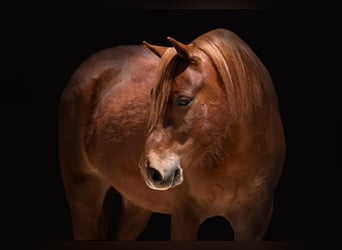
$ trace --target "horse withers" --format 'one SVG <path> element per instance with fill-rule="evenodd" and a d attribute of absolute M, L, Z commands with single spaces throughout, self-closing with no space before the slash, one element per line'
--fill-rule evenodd
<path fill-rule="evenodd" d="M 122 45 L 95 53 L 83 62 L 73 74 L 61 97 L 59 115 L 59 143 L 60 163 L 66 196 L 71 212 L 74 240 L 107 240 L 106 221 L 103 204 L 107 191 L 112 187 L 121 195 L 122 207 L 114 238 L 116 240 L 135 240 L 143 231 L 153 213 L 171 214 L 171 240 L 196 240 L 199 227 L 206 219 L 216 216 L 225 217 L 234 231 L 234 240 L 262 240 L 267 229 L 272 215 L 274 191 L 281 174 L 285 155 L 285 142 L 281 118 L 279 114 L 277 97 L 269 72 L 251 49 L 234 32 L 219 28 L 210 31 L 198 37 L 187 45 L 169 37 L 170 47 L 152 45 L 146 42 L 142 45 Z"/>

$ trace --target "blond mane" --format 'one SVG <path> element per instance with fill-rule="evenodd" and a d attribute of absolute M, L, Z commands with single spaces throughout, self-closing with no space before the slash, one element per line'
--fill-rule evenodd
<path fill-rule="evenodd" d="M 209 57 L 216 68 L 221 79 L 227 95 L 228 105 L 227 109 L 232 119 L 236 119 L 242 114 L 249 114 L 254 111 L 259 107 L 270 104 L 277 101 L 270 74 L 261 61 L 245 42 L 240 39 L 236 34 L 228 30 L 222 29 L 216 29 L 206 33 L 193 40 L 191 44 L 203 51 Z M 175 48 L 169 48 L 161 59 L 157 75 L 157 81 L 152 93 L 152 106 L 149 123 L 149 131 L 152 131 L 165 111 L 175 70 L 178 60 L 177 54 Z"/>
<path fill-rule="evenodd" d="M 152 102 L 150 114 L 148 127 L 148 131 L 151 132 L 165 112 L 171 88 L 175 70 L 177 65 L 178 60 L 177 51 L 173 48 L 168 48 L 160 60 L 160 63 L 157 72 L 157 79 L 151 94 L 151 100 Z"/>

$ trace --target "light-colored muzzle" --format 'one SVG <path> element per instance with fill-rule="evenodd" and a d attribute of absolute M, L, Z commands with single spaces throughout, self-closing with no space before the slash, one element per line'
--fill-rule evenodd
<path fill-rule="evenodd" d="M 141 172 L 148 187 L 155 190 L 166 190 L 175 187 L 183 182 L 183 171 L 180 165 L 180 161 L 178 155 L 172 153 L 158 154 L 153 151 L 148 153 L 146 157 L 140 162 L 140 166 Z"/>

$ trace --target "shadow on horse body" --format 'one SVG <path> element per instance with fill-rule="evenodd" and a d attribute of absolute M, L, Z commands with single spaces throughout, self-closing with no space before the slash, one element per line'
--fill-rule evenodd
<path fill-rule="evenodd" d="M 208 217 L 221 216 L 229 221 L 234 232 L 234 240 L 261 240 L 266 232 L 272 213 L 274 190 L 281 174 L 285 153 L 285 143 L 281 119 L 279 115 L 277 98 L 270 75 L 262 63 L 247 45 L 233 32 L 222 29 L 215 29 L 200 36 L 187 45 L 169 37 L 172 47 L 155 46 L 144 41 L 145 45 L 124 45 L 100 51 L 84 61 L 72 76 L 61 97 L 59 119 L 59 142 L 60 162 L 66 195 L 71 210 L 74 239 L 85 240 L 106 240 L 106 219 L 103 212 L 103 202 L 107 191 L 111 186 L 122 196 L 122 208 L 114 238 L 118 240 L 134 240 L 142 233 L 153 212 L 171 214 L 171 240 L 196 240 L 199 227 Z"/>

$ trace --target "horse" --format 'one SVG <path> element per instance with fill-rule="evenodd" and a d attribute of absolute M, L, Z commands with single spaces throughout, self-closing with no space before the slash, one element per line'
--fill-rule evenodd
<path fill-rule="evenodd" d="M 171 46 L 154 45 L 145 41 L 141 44 L 126 44 L 104 49 L 90 55 L 76 68 L 61 95 L 59 106 L 59 162 L 67 201 L 70 209 L 74 240 L 108 240 L 107 229 L 108 223 L 102 206 L 109 188 L 116 190 L 122 199 L 120 214 L 112 240 L 136 240 L 146 227 L 153 213 L 170 214 L 170 240 L 198 240 L 199 227 L 205 220 L 219 215 L 229 222 L 234 233 L 233 240 L 263 240 L 272 218 L 275 191 L 282 173 L 285 156 L 285 139 L 278 99 L 270 73 L 252 49 L 233 31 L 222 28 L 217 28 L 200 35 L 187 45 L 171 37 L 166 37 Z"/>

